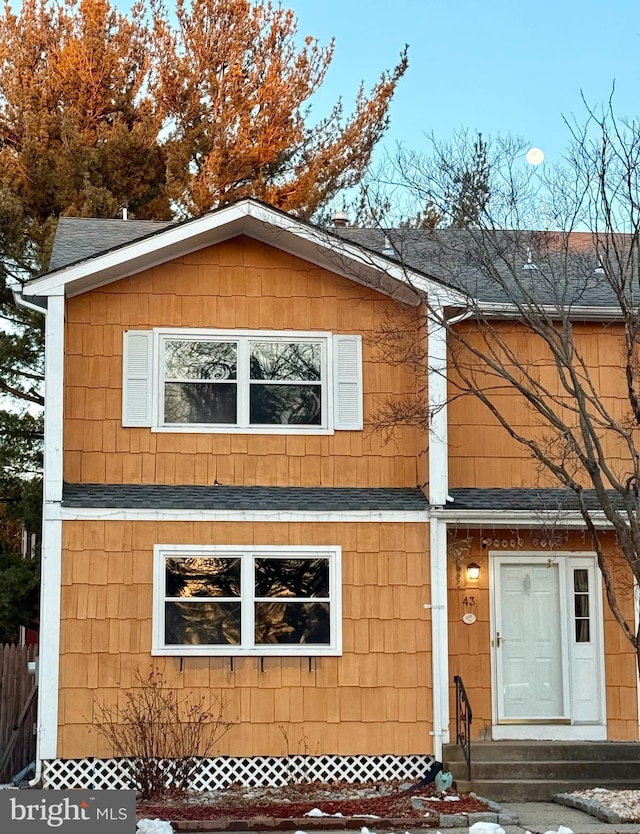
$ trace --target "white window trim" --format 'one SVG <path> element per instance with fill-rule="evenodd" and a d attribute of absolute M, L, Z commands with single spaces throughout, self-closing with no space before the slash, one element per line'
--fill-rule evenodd
<path fill-rule="evenodd" d="M 152 656 L 259 656 L 294 656 L 301 657 L 342 655 L 342 613 L 341 546 L 296 546 L 182 545 L 158 544 L 154 546 Z M 195 645 L 166 646 L 164 642 L 165 558 L 171 555 L 186 557 L 229 556 L 294 558 L 298 556 L 308 558 L 328 558 L 330 562 L 329 586 L 331 644 L 327 645 L 299 644 L 272 644 L 256 646 L 210 645 L 203 646 Z M 253 574 L 243 566 L 242 577 L 243 593 L 241 599 L 243 622 L 253 621 L 252 608 L 254 603 Z"/>
<path fill-rule="evenodd" d="M 153 332 L 153 355 L 156 360 L 156 372 L 153 376 L 152 393 L 152 432 L 165 433 L 283 434 L 294 435 L 328 435 L 334 433 L 334 421 L 333 338 L 329 331 L 290 331 L 217 329 L 189 328 L 155 328 Z M 245 339 L 260 339 L 285 343 L 294 341 L 322 343 L 321 379 L 321 406 L 324 417 L 323 424 L 318 426 L 300 426 L 285 424 L 274 425 L 188 424 L 162 422 L 162 395 L 164 383 L 163 344 L 165 340 L 196 340 L 200 338 L 207 338 L 219 341 Z M 248 410 L 249 381 L 238 379 L 238 414 Z"/>

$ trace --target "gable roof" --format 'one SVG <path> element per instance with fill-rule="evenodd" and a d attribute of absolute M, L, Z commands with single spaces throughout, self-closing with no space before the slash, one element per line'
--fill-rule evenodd
<path fill-rule="evenodd" d="M 466 307 L 470 299 L 486 314 L 509 315 L 519 294 L 526 307 L 528 293 L 547 309 L 571 307 L 574 318 L 616 318 L 620 308 L 606 276 L 597 272 L 598 262 L 592 233 L 573 233 L 568 236 L 558 232 L 440 229 L 369 229 L 342 227 L 328 230 L 297 219 L 251 198 L 213 211 L 200 218 L 181 222 L 60 218 L 49 271 L 25 285 L 24 297 L 39 305 L 50 293 L 75 295 L 242 233 L 414 306 L 418 304 L 424 291 L 443 306 Z"/>
<path fill-rule="evenodd" d="M 422 270 L 407 268 L 395 259 L 344 238 L 331 231 L 311 225 L 253 199 L 247 199 L 222 207 L 196 219 L 160 225 L 141 221 L 111 221 L 64 218 L 55 244 L 51 270 L 25 284 L 25 295 L 32 297 L 64 294 L 73 296 L 137 273 L 203 248 L 243 234 L 414 306 L 419 304 L 423 293 L 428 293 L 442 304 L 459 304 L 464 300 L 462 295 L 432 278 Z"/>
<path fill-rule="evenodd" d="M 58 221 L 48 272 L 56 271 L 72 264 L 95 256 L 155 233 L 175 224 L 176 221 L 127 220 L 72 217 L 61 217 Z"/>

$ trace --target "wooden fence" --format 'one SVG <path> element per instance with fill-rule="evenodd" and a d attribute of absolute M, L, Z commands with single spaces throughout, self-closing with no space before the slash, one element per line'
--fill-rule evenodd
<path fill-rule="evenodd" d="M 34 733 L 37 700 L 35 690 L 36 676 L 28 672 L 27 662 L 35 660 L 37 646 L 0 645 L 0 783 L 6 783 L 30 763 L 35 760 L 36 737 Z"/>

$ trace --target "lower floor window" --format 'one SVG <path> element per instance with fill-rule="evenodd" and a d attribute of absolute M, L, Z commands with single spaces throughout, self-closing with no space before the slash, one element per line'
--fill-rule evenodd
<path fill-rule="evenodd" d="M 322 655 L 341 654 L 340 581 L 340 547 L 220 546 L 156 545 L 154 557 L 154 629 L 153 650 L 154 654 L 245 655 Z"/>

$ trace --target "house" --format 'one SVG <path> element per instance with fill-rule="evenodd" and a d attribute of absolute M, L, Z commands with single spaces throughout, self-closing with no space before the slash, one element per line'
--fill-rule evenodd
<path fill-rule="evenodd" d="M 321 230 L 250 199 L 180 224 L 62 218 L 49 271 L 27 284 L 18 302 L 46 312 L 45 504 L 37 756 L 45 786 L 78 785 L 118 787 L 118 766 L 104 740 L 91 729 L 97 703 L 112 704 L 155 662 L 175 689 L 221 697 L 232 726 L 197 784 L 280 778 L 288 756 L 304 755 L 307 775 L 316 778 L 420 777 L 455 733 L 454 674 L 462 677 L 474 710 L 474 732 L 495 738 L 638 739 L 636 659 L 605 604 L 596 563 L 576 508 L 563 505 L 563 531 L 552 538 L 540 515 L 540 479 L 522 450 L 502 435 L 480 402 L 447 399 L 446 331 L 433 319 L 426 332 L 415 332 L 415 311 L 427 296 L 432 307 L 464 309 L 465 292 L 445 282 L 424 251 L 401 263 L 382 236 L 372 237 L 363 230 Z M 381 349 L 378 335 L 390 320 L 426 346 L 429 357 L 428 393 Z M 428 436 L 413 424 L 398 425 L 390 440 L 371 426 L 381 402 L 426 396 L 434 412 Z M 579 325 L 598 339 L 609 338 L 597 321 Z M 500 647 L 506 637 L 515 649 L 504 663 Z M 470 562 L 480 572 L 466 578 Z"/>

